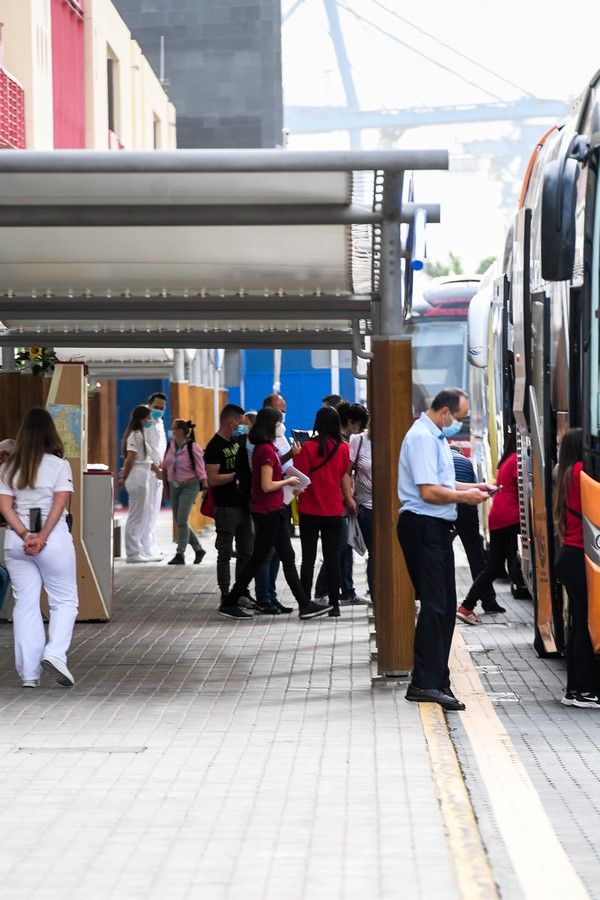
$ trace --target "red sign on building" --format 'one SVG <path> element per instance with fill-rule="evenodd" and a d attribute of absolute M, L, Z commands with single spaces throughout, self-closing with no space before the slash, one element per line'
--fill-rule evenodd
<path fill-rule="evenodd" d="M 25 149 L 25 112 L 24 91 L 20 84 L 7 72 L 2 68 L 2 25 L 0 22 L 0 149 Z"/>
<path fill-rule="evenodd" d="M 52 38 L 54 144 L 55 148 L 85 148 L 84 51 L 84 35 L 83 0 L 52 0 L 51 10 Z"/>

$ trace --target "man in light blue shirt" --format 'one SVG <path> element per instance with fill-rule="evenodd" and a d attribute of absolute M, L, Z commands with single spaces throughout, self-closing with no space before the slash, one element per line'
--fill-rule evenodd
<path fill-rule="evenodd" d="M 415 631 L 413 674 L 406 695 L 406 700 L 438 703 L 447 710 L 463 710 L 465 705 L 455 698 L 451 690 L 448 662 L 455 623 L 457 603 L 451 527 L 457 516 L 457 503 L 478 504 L 489 498 L 490 485 L 456 482 L 452 455 L 447 439 L 460 431 L 462 421 L 468 414 L 468 396 L 459 388 L 446 388 L 434 398 L 428 411 L 422 414 L 407 432 L 401 447 L 398 468 L 398 494 L 401 504 L 397 532 L 407 566 L 421 608 Z"/>

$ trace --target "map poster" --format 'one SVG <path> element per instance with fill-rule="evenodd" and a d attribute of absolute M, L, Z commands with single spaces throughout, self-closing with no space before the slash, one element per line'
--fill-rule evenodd
<path fill-rule="evenodd" d="M 81 409 L 79 405 L 69 404 L 53 403 L 48 405 L 47 409 L 53 419 L 59 435 L 63 441 L 65 454 L 65 458 L 81 458 L 82 427 L 81 418 Z"/>

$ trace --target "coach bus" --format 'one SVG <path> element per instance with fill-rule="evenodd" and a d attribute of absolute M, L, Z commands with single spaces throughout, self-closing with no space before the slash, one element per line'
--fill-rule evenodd
<path fill-rule="evenodd" d="M 411 316 L 407 323 L 407 330 L 412 340 L 413 370 L 413 412 L 415 416 L 428 409 L 431 401 L 438 391 L 447 386 L 456 386 L 468 391 L 467 340 L 467 318 L 470 301 L 479 287 L 479 277 L 454 275 L 435 279 L 423 292 L 422 297 L 413 301 Z M 469 420 L 465 419 L 462 431 L 456 436 L 459 442 L 469 442 Z"/>
<path fill-rule="evenodd" d="M 488 277 L 488 350 L 494 345 L 491 361 L 503 406 L 501 415 L 495 406 L 488 430 L 498 445 L 510 414 L 505 402 L 512 395 L 512 412 L 517 432 L 521 515 L 521 548 L 523 577 L 535 601 L 535 649 L 541 656 L 561 652 L 564 641 L 562 592 L 552 573 L 557 543 L 552 517 L 553 474 L 559 440 L 566 429 L 580 425 L 584 430 L 584 469 L 582 495 L 589 602 L 589 627 L 595 652 L 600 652 L 600 422 L 599 393 L 600 371 L 600 203 L 597 190 L 600 155 L 600 71 L 575 103 L 566 121 L 545 134 L 534 150 L 526 172 L 509 253 L 505 253 L 502 267 Z M 470 359 L 473 363 L 485 326 L 472 322 L 469 345 Z M 489 322 L 501 315 L 502 323 L 496 345 L 490 338 L 495 326 Z M 486 308 L 486 301 L 475 299 L 473 310 Z"/>

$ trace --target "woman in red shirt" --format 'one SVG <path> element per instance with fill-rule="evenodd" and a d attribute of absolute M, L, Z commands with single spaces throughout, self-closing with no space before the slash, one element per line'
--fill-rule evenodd
<path fill-rule="evenodd" d="M 597 668 L 588 628 L 588 607 L 583 535 L 583 525 L 580 489 L 583 449 L 581 428 L 573 428 L 565 432 L 560 444 L 554 508 L 555 524 L 563 542 L 556 564 L 556 576 L 566 589 L 569 602 L 570 626 L 567 647 L 567 685 L 562 704 L 587 708 L 600 708 L 600 703 L 596 691 Z"/>
<path fill-rule="evenodd" d="M 336 410 L 330 407 L 322 407 L 317 414 L 313 430 L 313 437 L 304 443 L 300 452 L 295 458 L 294 465 L 311 479 L 311 484 L 301 495 L 298 502 L 302 553 L 300 579 L 307 597 L 311 596 L 318 539 L 321 535 L 324 562 L 327 578 L 329 601 L 332 607 L 328 615 L 337 617 L 341 614 L 339 608 L 341 575 L 339 551 L 340 532 L 343 526 L 344 503 L 348 512 L 356 515 L 356 504 L 352 496 L 351 481 L 349 474 L 349 446 L 342 441 L 340 419 Z"/>
<path fill-rule="evenodd" d="M 506 557 L 519 532 L 520 512 L 519 508 L 518 487 L 517 455 L 515 450 L 516 432 L 513 432 L 507 442 L 506 448 L 498 466 L 496 486 L 488 519 L 490 534 L 487 565 L 474 581 L 464 601 L 457 611 L 457 617 L 471 625 L 481 625 L 481 621 L 474 611 L 475 605 L 485 594 L 493 584 L 494 580 L 502 576 L 505 570 Z M 500 607 L 497 612 L 505 612 Z"/>
<path fill-rule="evenodd" d="M 255 528 L 254 549 L 249 561 L 240 573 L 228 595 L 219 608 L 219 614 L 229 618 L 247 618 L 247 614 L 240 615 L 238 600 L 244 595 L 249 584 L 274 547 L 281 562 L 286 580 L 299 606 L 299 617 L 304 620 L 327 614 L 329 608 L 310 602 L 310 592 L 306 594 L 299 579 L 295 564 L 295 557 L 291 542 L 288 518 L 285 514 L 283 488 L 287 485 L 296 486 L 300 483 L 297 475 L 283 478 L 280 458 L 275 443 L 277 426 L 282 420 L 282 414 L 277 408 L 265 407 L 257 413 L 256 420 L 248 435 L 248 440 L 253 444 L 252 463 L 251 508 Z M 269 612 L 263 606 L 260 612 Z"/>

